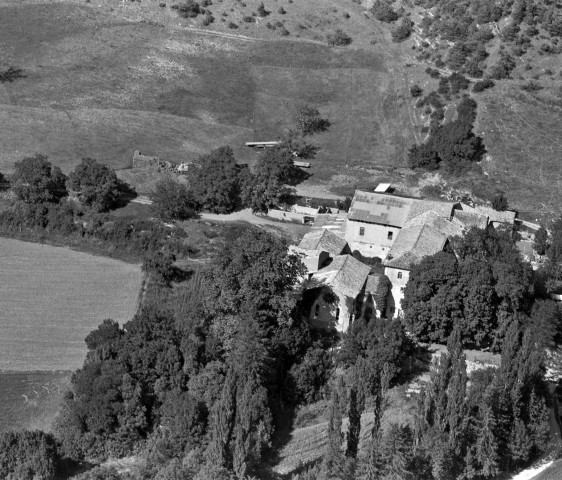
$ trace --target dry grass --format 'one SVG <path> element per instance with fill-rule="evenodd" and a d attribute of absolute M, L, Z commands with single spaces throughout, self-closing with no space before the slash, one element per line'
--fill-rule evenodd
<path fill-rule="evenodd" d="M 49 431 L 60 406 L 64 393 L 70 384 L 70 372 L 31 372 L 29 373 L 0 373 L 0 432 L 24 429 L 32 430 L 37 429 Z"/>
<path fill-rule="evenodd" d="M 0 302 L 3 306 L 0 316 L 0 370 L 25 371 L 69 370 L 78 368 L 82 365 L 86 351 L 84 337 L 107 317 L 123 323 L 131 319 L 135 312 L 142 278 L 139 267 L 104 257 L 98 257 L 66 249 L 2 238 L 0 253 Z"/>
<path fill-rule="evenodd" d="M 348 49 L 332 49 L 312 38 L 342 26 L 344 8 L 336 1 L 284 4 L 287 15 L 278 14 L 279 2 L 264 2 L 272 14 L 260 23 L 249 24 L 249 31 L 229 31 L 220 21 L 222 10 L 233 16 L 252 13 L 260 2 L 249 1 L 246 9 L 232 1 L 216 2 L 211 8 L 217 20 L 206 33 L 191 29 L 200 22 L 179 18 L 173 10 L 159 8 L 157 2 L 120 2 L 101 0 L 86 4 L 81 2 L 34 4 L 17 4 L 0 0 L 0 42 L 8 48 L 4 61 L 24 68 L 28 78 L 0 86 L 3 122 L 7 126 L 0 135 L 3 147 L 0 169 L 8 172 L 14 161 L 40 150 L 67 171 L 85 155 L 92 156 L 117 168 L 129 167 L 133 150 L 138 149 L 176 162 L 189 160 L 219 145 L 231 144 L 240 160 L 252 162 L 256 154 L 243 148 L 244 140 L 278 137 L 288 125 L 294 104 L 303 100 L 316 106 L 334 123 L 330 131 L 314 139 L 322 149 L 313 169 L 313 182 L 325 181 L 347 169 L 351 176 L 364 177 L 366 169 L 378 166 L 391 167 L 404 164 L 404 151 L 414 138 L 407 75 L 402 65 L 407 47 L 388 45 L 388 30 L 373 28 L 373 21 L 364 17 L 361 6 L 350 3 L 345 28 L 357 40 Z M 302 24 L 301 38 L 282 36 L 264 26 L 265 20 L 274 23 L 280 19 L 293 31 Z M 371 37 L 363 33 L 371 29 L 385 48 L 370 44 Z"/>
<path fill-rule="evenodd" d="M 500 87 L 501 99 L 494 90 L 479 97 L 478 130 L 485 140 L 490 159 L 483 161 L 483 169 L 499 183 L 499 187 L 506 192 L 510 205 L 533 219 L 561 213 L 560 194 L 562 187 L 562 170 L 560 166 L 560 151 L 562 144 L 560 125 L 562 118 L 562 107 L 548 103 L 548 97 L 523 93 L 510 81 Z"/>
<path fill-rule="evenodd" d="M 329 407 L 328 402 L 319 402 L 318 406 L 313 405 L 302 408 L 311 414 L 307 421 L 309 425 L 294 429 L 291 434 L 290 441 L 279 451 L 279 461 L 274 468 L 275 472 L 285 475 L 297 469 L 320 459 L 325 452 L 327 441 L 327 430 L 328 426 L 327 411 Z M 383 430 L 387 429 L 393 423 L 402 424 L 411 423 L 413 419 L 414 401 L 405 396 L 405 385 L 391 389 L 388 393 L 387 398 L 388 405 L 383 414 L 381 425 Z M 359 450 L 363 449 L 367 446 L 373 424 L 374 416 L 368 405 L 361 418 L 361 436 Z M 348 418 L 343 418 L 342 431 L 347 431 L 348 425 Z M 306 414 L 300 413 L 300 417 L 308 416 Z M 305 421 L 302 417 L 300 421 Z"/>

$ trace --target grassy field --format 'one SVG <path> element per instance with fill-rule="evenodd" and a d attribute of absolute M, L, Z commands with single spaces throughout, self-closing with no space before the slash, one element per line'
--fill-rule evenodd
<path fill-rule="evenodd" d="M 348 49 L 330 49 L 323 41 L 323 35 L 340 25 L 343 13 L 337 1 L 284 5 L 287 14 L 282 16 L 292 36 L 284 37 L 258 23 L 245 24 L 238 30 L 229 30 L 218 18 L 228 11 L 229 18 L 240 16 L 240 5 L 227 1 L 212 7 L 217 20 L 208 33 L 198 31 L 199 21 L 180 19 L 173 10 L 159 8 L 157 2 L 41 2 L 16 3 L 0 0 L 0 45 L 7 54 L 1 61 L 23 68 L 27 77 L 10 84 L 0 85 L 0 119 L 5 127 L 0 134 L 1 149 L 0 170 L 9 172 L 14 161 L 40 150 L 67 171 L 87 154 L 120 169 L 129 167 L 134 149 L 176 162 L 189 160 L 213 148 L 229 143 L 241 161 L 253 162 L 256 153 L 243 148 L 244 141 L 277 138 L 288 127 L 296 103 L 303 101 L 314 105 L 333 122 L 330 131 L 313 139 L 322 149 L 312 169 L 312 183 L 340 183 L 346 178 L 364 177 L 366 170 L 404 165 L 404 151 L 415 138 L 411 115 L 412 104 L 406 86 L 408 81 L 394 57 L 403 47 L 386 48 L 390 34 L 365 17 L 360 6 L 351 3 L 345 29 L 358 38 Z M 369 29 L 386 47 L 382 49 L 358 34 Z M 266 2 L 273 24 L 279 15 L 277 2 Z M 248 16 L 259 2 L 248 2 Z"/>
<path fill-rule="evenodd" d="M 135 312 L 142 278 L 139 267 L 103 257 L 98 257 L 66 249 L 2 238 L 0 242 L 0 303 L 2 307 L 0 314 L 0 371 L 37 371 L 72 370 L 81 367 L 86 354 L 85 336 L 106 318 L 111 318 L 121 323 L 130 320 Z"/>
<path fill-rule="evenodd" d="M 64 394 L 70 383 L 70 372 L 30 372 L 28 373 L 0 373 L 0 432 L 24 429 L 40 429 L 46 431 L 50 430 Z"/>

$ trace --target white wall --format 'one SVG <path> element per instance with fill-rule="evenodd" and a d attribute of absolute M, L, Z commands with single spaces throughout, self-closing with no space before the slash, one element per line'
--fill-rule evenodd
<path fill-rule="evenodd" d="M 352 250 L 358 250 L 365 256 L 385 258 L 394 242 L 401 228 L 389 226 L 359 222 L 348 219 L 346 223 L 345 232 L 345 238 L 348 242 Z M 360 235 L 360 228 L 364 228 L 364 235 Z M 390 231 L 392 234 L 392 239 L 387 238 Z"/>
<path fill-rule="evenodd" d="M 401 306 L 401 302 L 404 297 L 403 289 L 406 285 L 409 279 L 409 271 L 395 268 L 385 267 L 384 273 L 389 279 L 392 285 L 391 290 L 391 294 L 393 298 L 394 302 L 395 309 L 393 317 L 397 317 L 402 309 Z M 401 278 L 399 278 L 399 274 L 401 274 Z"/>

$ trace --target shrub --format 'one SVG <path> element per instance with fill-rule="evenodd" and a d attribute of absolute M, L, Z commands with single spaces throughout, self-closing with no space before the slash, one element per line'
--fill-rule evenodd
<path fill-rule="evenodd" d="M 337 29 L 336 31 L 327 35 L 327 41 L 330 46 L 344 46 L 348 45 L 352 42 L 352 38 L 340 29 Z"/>
<path fill-rule="evenodd" d="M 419 85 L 415 84 L 410 88 L 410 92 L 412 97 L 416 98 L 421 96 L 423 92 L 423 90 Z"/>
<path fill-rule="evenodd" d="M 451 93 L 455 94 L 462 90 L 468 89 L 470 82 L 467 78 L 460 74 L 455 72 L 448 78 L 451 88 Z"/>
<path fill-rule="evenodd" d="M 0 83 L 10 83 L 16 80 L 16 79 L 25 78 L 25 75 L 23 75 L 23 70 L 12 67 L 9 67 L 8 69 L 4 71 L 0 71 Z"/>
<path fill-rule="evenodd" d="M 232 21 L 228 23 L 228 28 L 233 29 L 238 29 L 238 25 Z"/>
<path fill-rule="evenodd" d="M 281 35 L 286 36 L 290 35 L 290 32 L 283 26 L 280 31 Z"/>
<path fill-rule="evenodd" d="M 207 11 L 206 15 L 203 21 L 203 25 L 206 26 L 207 26 L 214 22 L 215 18 L 214 17 L 211 13 L 210 11 Z"/>
<path fill-rule="evenodd" d="M 392 32 L 392 36 L 393 42 L 401 42 L 409 38 L 413 29 L 413 23 L 408 17 L 403 17 L 399 24 Z"/>
<path fill-rule="evenodd" d="M 281 5 L 278 10 L 278 13 L 282 15 L 286 14 L 286 11 L 285 10 Z"/>
<path fill-rule="evenodd" d="M 194 18 L 198 16 L 201 12 L 201 8 L 199 4 L 193 0 L 187 0 L 186 3 L 177 6 L 178 14 L 185 18 Z"/>
<path fill-rule="evenodd" d="M 244 16 L 243 19 L 244 22 L 249 23 L 253 23 L 255 21 L 253 17 L 251 16 Z"/>
<path fill-rule="evenodd" d="M 484 80 L 476 82 L 472 88 L 472 92 L 477 93 L 481 92 L 489 88 L 491 88 L 496 84 L 490 79 L 484 79 Z"/>
<path fill-rule="evenodd" d="M 371 9 L 371 11 L 377 20 L 387 23 L 395 22 L 398 18 L 398 15 L 392 8 L 385 0 L 376 0 Z"/>
<path fill-rule="evenodd" d="M 323 119 L 320 115 L 320 112 L 315 108 L 305 104 L 301 104 L 297 106 L 296 111 L 293 117 L 294 124 L 300 133 L 305 136 L 326 131 L 330 127 L 330 123 L 327 119 Z"/>
<path fill-rule="evenodd" d="M 258 7 L 257 10 L 258 15 L 261 17 L 265 17 L 271 13 L 266 10 L 264 5 L 262 1 Z"/>

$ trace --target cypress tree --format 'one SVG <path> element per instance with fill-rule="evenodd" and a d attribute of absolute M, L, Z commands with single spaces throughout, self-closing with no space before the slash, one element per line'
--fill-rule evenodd
<path fill-rule="evenodd" d="M 213 406 L 210 413 L 209 429 L 210 435 L 210 440 L 207 452 L 207 461 L 219 467 L 230 468 L 232 463 L 232 458 L 230 452 L 230 445 L 236 411 L 236 378 L 231 368 L 227 374 L 221 396 Z"/>
<path fill-rule="evenodd" d="M 479 466 L 478 474 L 486 478 L 495 477 L 500 473 L 498 461 L 498 447 L 496 439 L 494 435 L 495 423 L 494 415 L 492 409 L 484 403 L 480 407 L 481 417 L 476 432 L 475 458 Z"/>
<path fill-rule="evenodd" d="M 352 458 L 356 458 L 358 450 L 360 436 L 361 422 L 361 412 L 358 405 L 357 390 L 356 386 L 352 386 L 349 395 L 349 408 L 348 412 L 349 424 L 349 428 L 347 438 L 347 443 L 346 456 Z"/>
<path fill-rule="evenodd" d="M 466 426 L 467 409 L 466 404 L 466 386 L 467 382 L 466 359 L 462 349 L 460 328 L 455 327 L 449 339 L 448 345 L 448 349 L 450 357 L 451 371 L 447 393 L 447 409 L 446 414 L 449 433 L 449 442 L 452 449 L 456 454 L 460 454 L 463 431 Z"/>
<path fill-rule="evenodd" d="M 341 398 L 337 388 L 333 388 L 332 393 L 329 414 L 328 428 L 327 437 L 328 435 L 326 452 L 323 461 L 323 466 L 322 470 L 324 477 L 328 479 L 341 477 L 344 471 L 344 461 L 341 450 L 341 431 L 342 427 Z"/>
<path fill-rule="evenodd" d="M 407 480 L 411 478 L 411 474 L 408 469 L 409 460 L 412 456 L 412 433 L 409 427 L 392 424 L 384 440 L 384 457 L 386 462 L 384 473 L 384 478 L 390 480 Z"/>

